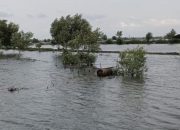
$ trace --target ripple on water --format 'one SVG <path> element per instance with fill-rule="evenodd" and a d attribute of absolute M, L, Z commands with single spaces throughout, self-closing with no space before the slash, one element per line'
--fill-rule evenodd
<path fill-rule="evenodd" d="M 79 70 L 79 74 L 76 70 L 64 69 L 60 59 L 55 53 L 45 52 L 41 53 L 33 52 L 23 52 L 23 58 L 27 57 L 34 60 L 18 60 L 12 59 L 4 60 L 0 60 L 0 129 L 13 129 L 17 130 L 32 129 L 38 130 L 43 129 L 52 129 L 56 130 L 61 129 L 68 129 L 89 130 L 94 129 L 103 130 L 132 129 L 137 130 L 141 129 L 145 130 L 156 129 L 180 129 L 180 108 L 179 99 L 180 90 L 179 86 L 180 82 L 180 71 L 179 67 L 180 63 L 180 58 L 176 56 L 169 56 L 147 55 L 147 62 L 148 70 L 143 80 L 136 80 L 120 77 L 115 77 L 99 78 L 92 72 L 81 70 Z M 110 55 L 102 55 L 98 56 L 103 58 L 98 60 L 96 64 L 102 63 L 106 63 L 106 65 L 115 65 L 115 60 L 118 55 L 112 55 L 112 60 Z M 16 93 L 11 93 L 7 92 L 7 88 L 11 86 L 19 88 L 27 88 L 27 90 L 20 91 Z M 113 62 L 107 62 L 109 58 Z"/>

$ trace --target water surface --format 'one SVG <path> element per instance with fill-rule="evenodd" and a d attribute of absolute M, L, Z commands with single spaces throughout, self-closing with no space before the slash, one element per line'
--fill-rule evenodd
<path fill-rule="evenodd" d="M 14 58 L 4 59 L 0 59 L 0 129 L 5 130 L 57 130 L 61 129 L 68 130 L 125 130 L 123 129 L 134 130 L 146 130 L 159 129 L 166 130 L 173 129 L 178 130 L 180 127 L 180 86 L 180 56 L 169 56 L 147 55 L 147 65 L 149 69 L 142 80 L 136 80 L 120 77 L 109 77 L 100 79 L 90 70 L 80 70 L 79 73 L 75 70 L 65 69 L 62 64 L 58 54 L 59 53 L 45 52 L 40 53 L 36 52 L 22 52 L 22 58 L 18 59 Z M 116 62 L 117 56 L 116 54 L 99 54 L 96 64 L 99 65 L 114 66 Z M 6 90 L 10 87 L 23 88 L 18 92 L 11 93 Z"/>

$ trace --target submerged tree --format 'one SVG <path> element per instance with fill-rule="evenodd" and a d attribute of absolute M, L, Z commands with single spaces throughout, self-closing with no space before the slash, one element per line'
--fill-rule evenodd
<path fill-rule="evenodd" d="M 99 41 L 100 35 L 99 29 L 94 30 L 93 31 L 91 26 L 89 23 L 86 19 L 82 18 L 82 16 L 78 14 L 71 16 L 69 15 L 65 17 L 61 17 L 60 19 L 55 19 L 51 26 L 51 27 L 50 31 L 53 39 L 53 41 L 59 45 L 61 45 L 66 52 L 70 50 L 67 49 L 69 49 L 72 51 L 76 51 L 78 54 L 80 49 L 84 52 L 84 54 L 87 53 L 88 54 L 93 52 L 99 50 L 99 44 L 97 43 L 98 39 Z M 80 53 L 83 54 L 82 52 Z"/>
<path fill-rule="evenodd" d="M 22 30 L 21 32 L 15 33 L 14 33 L 12 37 L 12 41 L 11 41 L 14 45 L 15 49 L 17 47 L 19 51 L 26 49 L 29 45 L 32 39 L 33 35 L 31 32 L 24 33 Z"/>
<path fill-rule="evenodd" d="M 121 52 L 119 56 L 120 60 L 118 63 L 118 73 L 120 74 L 129 76 L 134 77 L 138 77 L 142 76 L 143 72 L 147 70 L 145 63 L 146 63 L 145 51 L 144 51 L 143 47 L 138 47 L 136 48 L 131 50 L 127 50 L 123 52 Z"/>
<path fill-rule="evenodd" d="M 123 42 L 122 35 L 123 35 L 122 31 L 117 31 L 117 35 L 116 33 L 117 39 L 116 40 L 117 44 L 123 44 Z"/>
<path fill-rule="evenodd" d="M 35 47 L 36 45 L 36 49 L 37 47 L 40 53 L 40 49 L 42 45 L 41 43 L 36 43 Z"/>
<path fill-rule="evenodd" d="M 170 32 L 165 35 L 165 39 L 166 38 L 171 40 L 176 34 L 176 32 L 173 28 Z"/>
<path fill-rule="evenodd" d="M 146 42 L 147 40 L 148 44 L 153 37 L 153 34 L 150 32 L 149 31 L 146 35 Z"/>

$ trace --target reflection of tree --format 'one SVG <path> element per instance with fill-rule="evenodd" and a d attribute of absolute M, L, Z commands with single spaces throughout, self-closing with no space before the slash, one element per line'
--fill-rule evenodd
<path fill-rule="evenodd" d="M 143 79 L 137 79 L 123 78 L 121 84 L 120 90 L 123 96 L 122 97 L 122 106 L 124 106 L 124 110 L 127 110 L 126 115 L 128 118 L 127 122 L 125 123 L 129 124 L 129 127 L 132 128 L 139 128 L 141 123 L 143 122 L 143 118 L 144 114 L 143 112 L 146 106 L 145 102 L 144 101 L 144 94 L 145 96 L 144 85 L 145 83 Z"/>
<path fill-rule="evenodd" d="M 100 90 L 103 85 L 103 83 L 92 74 L 88 75 L 89 71 L 85 70 L 86 72 L 83 70 L 75 69 L 70 70 L 70 68 L 68 68 L 64 69 L 59 57 L 54 57 L 54 63 L 58 65 L 57 66 L 52 68 L 55 69 L 55 73 L 53 69 L 52 81 L 54 82 L 54 86 L 53 90 L 56 92 L 52 93 L 51 92 L 52 96 L 51 109 L 53 109 L 52 114 L 54 118 L 54 122 L 56 126 L 59 126 L 59 128 L 72 129 L 80 129 L 85 128 L 83 129 L 89 128 L 87 129 L 93 128 L 94 124 L 95 125 L 94 121 L 96 118 L 96 107 L 100 107 L 98 105 L 98 99 L 100 95 Z M 77 71 L 78 71 L 79 70 L 79 75 Z"/>

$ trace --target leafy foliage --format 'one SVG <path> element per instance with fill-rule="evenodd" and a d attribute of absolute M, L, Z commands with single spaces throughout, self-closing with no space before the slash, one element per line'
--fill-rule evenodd
<path fill-rule="evenodd" d="M 117 35 L 116 33 L 117 38 L 116 43 L 119 44 L 123 44 L 123 42 L 122 35 L 123 35 L 122 31 L 117 31 Z"/>
<path fill-rule="evenodd" d="M 63 54 L 63 63 L 70 64 L 75 64 L 78 62 L 84 62 L 82 58 L 83 57 L 90 58 L 88 57 L 92 57 L 88 53 L 96 51 L 100 49 L 99 46 L 98 41 L 100 38 L 101 34 L 99 31 L 99 29 L 94 30 L 93 31 L 91 26 L 87 20 L 81 17 L 83 16 L 77 14 L 73 16 L 71 16 L 69 15 L 65 17 L 61 17 L 60 19 L 55 19 L 51 26 L 51 30 L 50 31 L 53 38 L 54 43 L 57 43 L 61 45 L 65 51 Z M 67 51 L 71 51 L 72 50 L 78 52 L 75 54 Z M 80 53 L 79 51 L 80 49 L 86 52 L 87 53 Z M 87 62 L 86 62 L 87 64 L 89 63 Z M 73 58 L 74 56 L 74 60 Z"/>
<path fill-rule="evenodd" d="M 88 21 L 85 19 L 83 19 L 81 15 L 75 14 L 77 15 L 71 16 L 69 15 L 65 17 L 61 17 L 60 19 L 55 19 L 51 26 L 51 27 L 50 31 L 54 41 L 59 44 L 63 46 L 63 48 L 67 49 L 67 47 L 68 47 L 74 50 L 75 49 L 77 50 L 81 48 L 91 51 L 92 50 L 98 50 L 99 48 L 99 44 L 98 46 L 97 42 L 100 36 L 99 29 L 92 31 L 92 28 Z"/>
<path fill-rule="evenodd" d="M 86 65 L 90 66 L 94 63 L 96 59 L 95 55 L 88 53 L 78 53 L 74 54 L 71 52 L 67 51 L 62 54 L 63 64 L 66 65 L 75 65 L 84 66 L 82 65 L 88 66 Z"/>
<path fill-rule="evenodd" d="M 165 38 L 170 39 L 172 39 L 176 34 L 176 32 L 173 28 L 170 32 L 165 35 Z"/>
<path fill-rule="evenodd" d="M 146 69 L 146 67 L 145 62 L 146 64 L 145 52 L 143 48 L 142 47 L 138 47 L 132 50 L 127 50 L 123 52 L 121 52 L 119 56 L 120 60 L 118 63 L 118 73 L 121 74 L 130 76 L 135 77 L 141 76 Z"/>
<path fill-rule="evenodd" d="M 16 33 L 18 32 L 19 28 L 19 26 L 11 22 L 9 23 L 7 23 L 7 20 L 0 20 L 0 44 L 5 47 L 7 48 L 12 46 L 13 42 L 12 44 L 12 36 Z"/>
<path fill-rule="evenodd" d="M 16 48 L 17 47 L 19 50 L 23 50 L 28 47 L 28 46 L 31 41 L 32 36 L 33 38 L 33 34 L 30 32 L 24 33 L 22 30 L 21 32 L 15 33 L 13 34 L 12 38 L 12 42 Z"/>
<path fill-rule="evenodd" d="M 36 48 L 38 48 L 39 52 L 42 45 L 41 43 L 36 43 Z"/>
<path fill-rule="evenodd" d="M 107 39 L 106 42 L 106 44 L 113 44 L 113 43 L 112 39 Z"/>
<path fill-rule="evenodd" d="M 149 31 L 146 35 L 146 41 L 149 42 L 151 42 L 149 41 L 153 38 L 153 34 L 150 32 Z"/>

